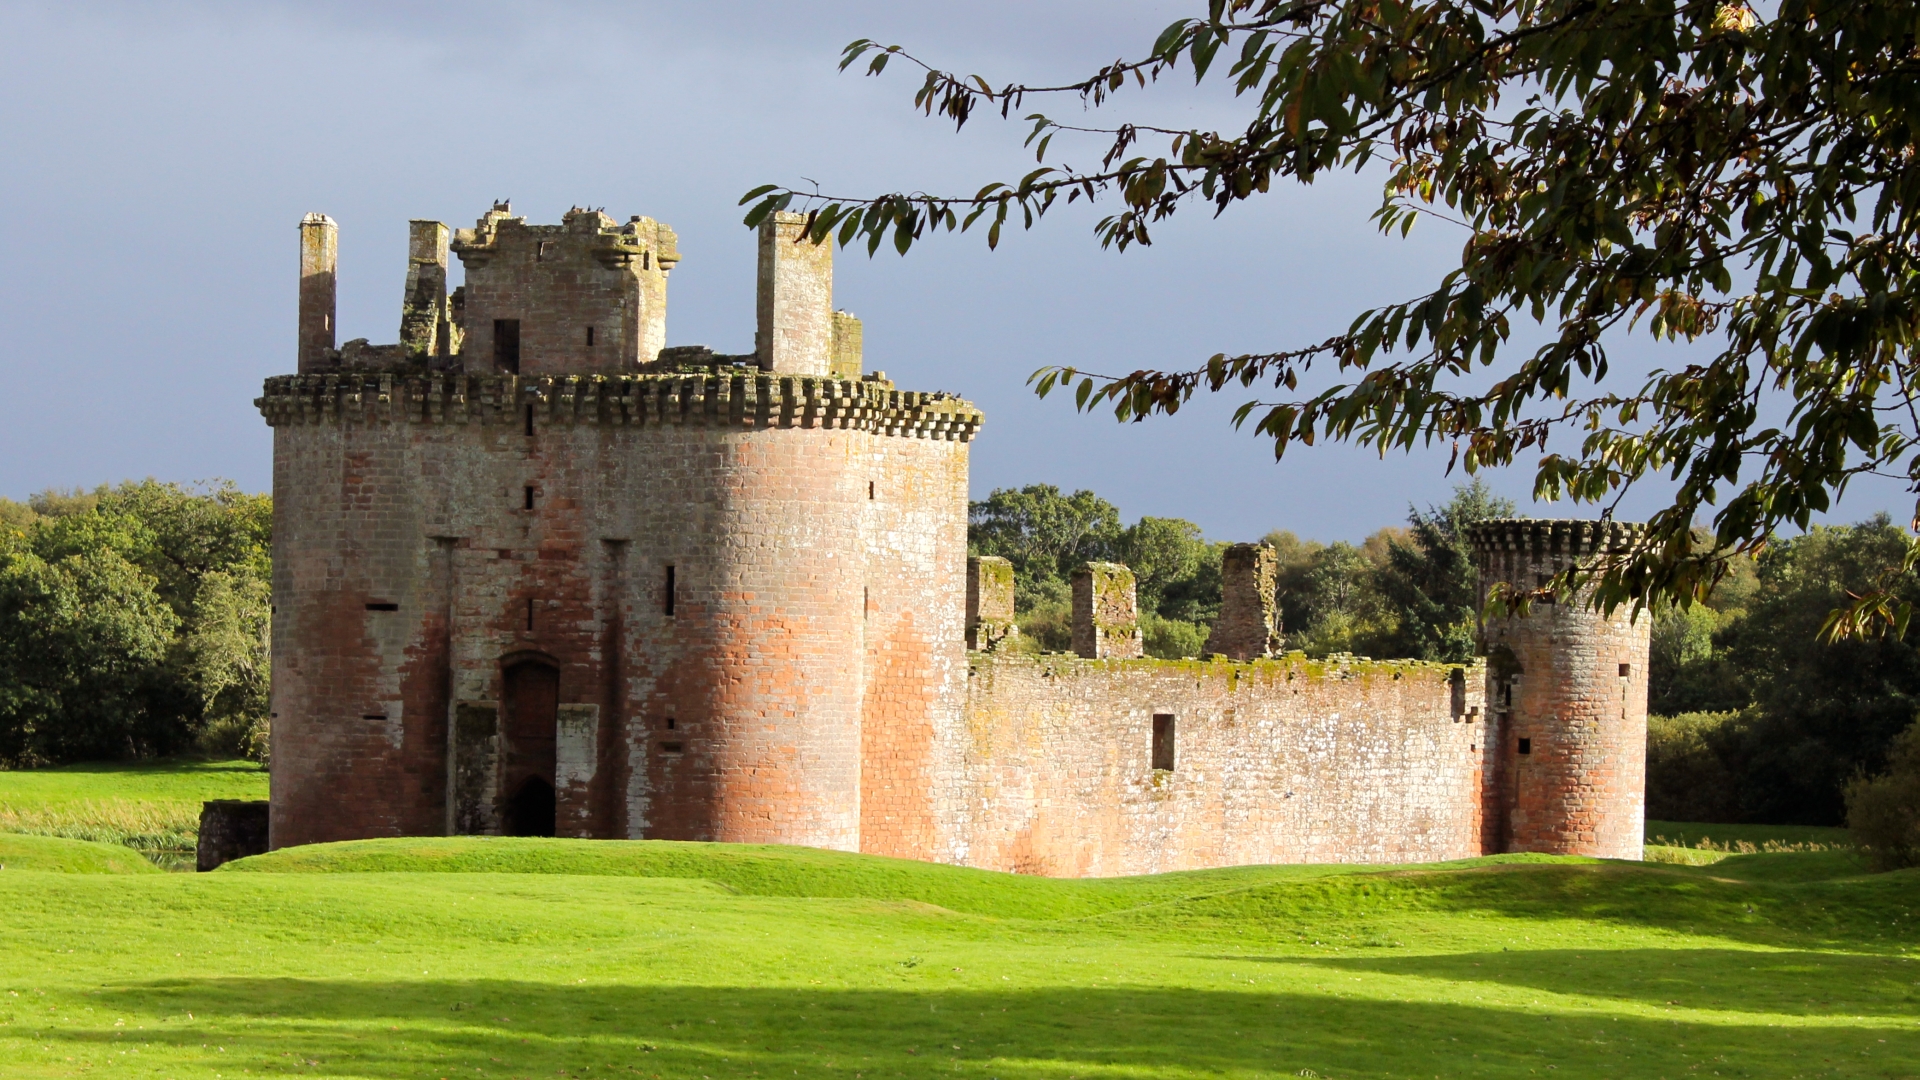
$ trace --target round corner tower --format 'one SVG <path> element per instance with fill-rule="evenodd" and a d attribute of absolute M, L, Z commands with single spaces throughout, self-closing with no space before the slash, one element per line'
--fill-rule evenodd
<path fill-rule="evenodd" d="M 1488 852 L 1538 852 L 1638 860 L 1643 852 L 1647 695 L 1651 616 L 1621 607 L 1607 615 L 1578 597 L 1534 603 L 1527 614 L 1486 618 L 1481 629 L 1481 646 L 1487 658 L 1486 698 L 1491 712 L 1486 761 L 1484 832 Z M 1479 600 L 1483 611 L 1494 586 L 1536 590 L 1570 567 L 1628 549 L 1642 529 L 1633 524 L 1576 520 L 1497 519 L 1474 525 L 1469 531 L 1480 579 Z"/>
<path fill-rule="evenodd" d="M 303 223 L 299 374 L 270 378 L 258 404 L 274 432 L 273 847 L 380 836 L 477 833 L 774 842 L 919 855 L 929 842 L 915 813 L 888 808 L 887 786 L 924 786 L 926 731 L 958 708 L 962 691 L 968 445 L 982 415 L 950 394 L 906 392 L 861 367 L 859 321 L 831 308 L 830 249 L 795 242 L 805 218 L 781 214 L 761 232 L 759 345 L 753 354 L 718 355 L 701 346 L 663 348 L 667 273 L 680 259 L 673 230 L 644 216 L 623 222 L 577 207 L 558 225 L 532 225 L 498 204 L 468 230 L 414 221 L 399 344 L 334 343 L 335 223 L 316 214 Z M 879 743 L 901 776 L 861 768 Z M 447 294 L 448 251 L 463 260 L 466 284 Z"/>

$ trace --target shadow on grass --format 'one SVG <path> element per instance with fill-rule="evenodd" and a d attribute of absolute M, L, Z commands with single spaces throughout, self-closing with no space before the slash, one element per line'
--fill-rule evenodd
<path fill-rule="evenodd" d="M 1311 1075 L 1330 1077 L 1462 1075 L 1491 1076 L 1674 1075 L 1697 1065 L 1730 1074 L 1791 1075 L 1845 1065 L 1849 1075 L 1907 1075 L 1920 1066 L 1920 1039 L 1906 1031 L 1843 1022 L 1783 1029 L 1756 1015 L 1751 1022 L 1687 1023 L 1665 1018 L 1570 1015 L 1470 1003 L 1415 1002 L 1357 996 L 1341 971 L 1316 993 L 1141 988 L 1036 990 L 765 988 L 562 986 L 506 980 L 388 982 L 282 979 L 206 979 L 109 986 L 86 998 L 88 1003 L 154 1017 L 144 1030 L 97 1027 L 54 1035 L 63 1050 L 91 1059 L 142 1042 L 148 1063 L 169 1051 L 237 1073 L 417 1077 L 773 1076 L 914 1077 L 939 1073 L 1004 1077 Z"/>
<path fill-rule="evenodd" d="M 1262 963 L 1309 965 L 1335 971 L 1435 978 L 1462 984 L 1487 983 L 1662 1007 L 1814 1017 L 1920 1017 L 1920 964 L 1896 957 L 1837 953 L 1700 948 L 1660 949 L 1556 949 L 1435 955 L 1351 954 L 1334 957 L 1256 957 Z"/>

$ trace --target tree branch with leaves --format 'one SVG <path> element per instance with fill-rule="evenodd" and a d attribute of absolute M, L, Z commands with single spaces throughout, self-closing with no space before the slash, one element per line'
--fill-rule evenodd
<path fill-rule="evenodd" d="M 1103 247 L 1151 244 L 1153 225 L 1203 203 L 1219 215 L 1285 181 L 1307 183 L 1335 170 L 1383 174 L 1376 227 L 1403 235 L 1423 216 L 1466 231 L 1459 262 L 1421 296 L 1357 313 L 1346 331 L 1316 343 L 1127 373 L 1092 373 L 1075 364 L 1040 369 L 1031 381 L 1042 396 L 1071 387 L 1078 409 L 1109 408 L 1122 422 L 1175 413 L 1197 393 L 1245 393 L 1233 419 L 1271 441 L 1275 456 L 1330 440 L 1390 451 L 1442 445 L 1467 472 L 1533 459 L 1535 495 L 1613 508 L 1632 485 L 1653 476 L 1676 483 L 1671 504 L 1652 516 L 1643 548 L 1570 574 L 1555 587 L 1588 590 L 1599 605 L 1702 598 L 1735 555 L 1759 552 L 1780 529 L 1806 527 L 1862 476 L 1895 476 L 1920 493 L 1920 403 L 1916 403 L 1916 107 L 1920 105 L 1920 6 L 1859 1 L 1785 0 L 1767 14 L 1723 0 L 1210 0 L 1204 16 L 1173 22 L 1140 57 L 1111 62 L 1076 82 L 995 85 L 933 67 L 899 47 L 862 39 L 847 45 L 840 64 L 878 76 L 896 62 L 921 70 L 914 106 L 961 127 L 984 110 L 1024 119 L 1038 168 L 960 197 L 913 192 L 842 198 L 770 184 L 746 193 L 750 226 L 781 209 L 808 212 L 807 240 L 905 251 L 930 233 L 984 227 L 990 247 L 1010 220 L 1030 229 L 1064 202 L 1114 203 L 1094 229 Z M 1064 96 L 1097 113 L 1182 71 L 1201 83 L 1222 70 L 1246 116 L 1236 131 L 1066 124 L 1026 106 Z M 1855 594 L 1827 625 L 1828 634 L 1904 632 L 1913 610 L 1887 585 Z M 1631 333 L 1698 345 L 1631 386 L 1609 385 L 1609 343 Z M 1099 167 L 1084 172 L 1049 160 L 1057 138 L 1105 141 Z M 1514 344 L 1515 324 L 1543 325 L 1551 340 L 1530 349 Z M 1906 574 L 1920 558 L 1910 527 Z"/>

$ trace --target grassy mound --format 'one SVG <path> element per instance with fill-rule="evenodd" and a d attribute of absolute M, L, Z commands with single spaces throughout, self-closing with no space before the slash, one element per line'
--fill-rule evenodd
<path fill-rule="evenodd" d="M 287 849 L 226 865 L 224 873 L 496 873 L 696 880 L 713 883 L 739 896 L 912 901 L 970 915 L 1023 920 L 1095 919 L 1131 928 L 1208 937 L 1253 932 L 1280 937 L 1312 936 L 1309 927 L 1359 919 L 1373 921 L 1421 915 L 1490 914 L 1513 918 L 1593 920 L 1723 934 L 1760 943 L 1798 932 L 1882 940 L 1905 919 L 1906 894 L 1920 874 L 1868 877 L 1851 849 L 1733 855 L 1715 851 L 1704 865 L 1643 864 L 1536 855 L 1510 855 L 1408 867 L 1350 865 L 1258 866 L 1106 879 L 1049 879 L 812 848 L 672 842 L 465 837 L 358 841 Z"/>
<path fill-rule="evenodd" d="M 101 874 L 157 873 L 159 868 L 139 854 L 119 845 L 47 836 L 0 834 L 0 871 L 46 871 L 66 873 Z"/>
<path fill-rule="evenodd" d="M 1257 866 L 1112 879 L 1052 879 L 804 847 L 657 841 L 610 841 L 490 837 L 376 839 L 289 848 L 224 865 L 220 872 L 261 873 L 417 872 L 551 874 L 708 880 L 743 895 L 915 901 L 960 912 L 1005 918 L 1050 919 L 1081 917 L 1278 882 L 1357 873 L 1377 868 L 1362 866 Z"/>

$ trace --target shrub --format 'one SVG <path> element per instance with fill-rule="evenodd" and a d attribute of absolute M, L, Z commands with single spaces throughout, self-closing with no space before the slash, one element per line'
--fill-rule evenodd
<path fill-rule="evenodd" d="M 1171 659 L 1200 657 L 1209 633 L 1209 627 L 1198 623 L 1163 618 L 1151 613 L 1143 613 L 1139 621 L 1144 639 L 1145 654 L 1151 657 Z"/>
<path fill-rule="evenodd" d="M 1728 747 L 1737 738 L 1744 719 L 1736 712 L 1698 712 L 1669 716 L 1650 716 L 1648 721 L 1646 817 L 1657 820 L 1703 822 L 1732 822 L 1741 820 L 1738 774 L 1727 762 Z"/>
<path fill-rule="evenodd" d="M 1855 778 L 1846 788 L 1847 822 L 1857 844 L 1864 852 L 1875 869 L 1885 871 L 1920 865 L 1920 723 L 1898 735 L 1888 753 L 1888 772 L 1871 778 L 1863 774 Z"/>

